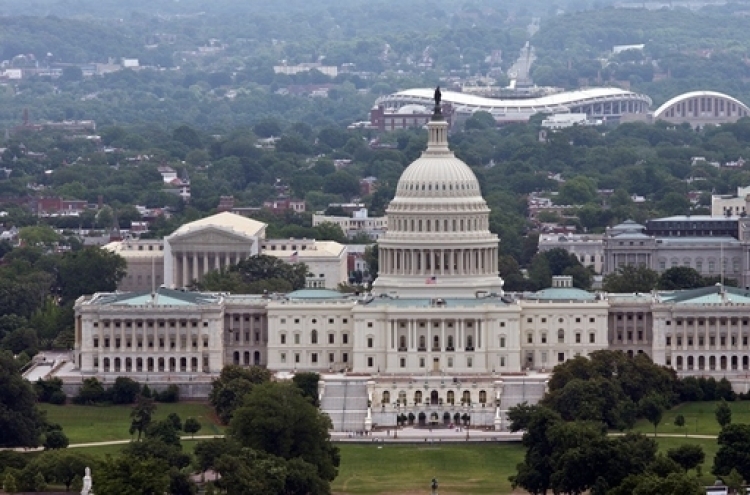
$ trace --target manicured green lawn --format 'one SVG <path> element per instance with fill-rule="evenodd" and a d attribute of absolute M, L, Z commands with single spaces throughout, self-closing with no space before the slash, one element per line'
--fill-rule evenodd
<path fill-rule="evenodd" d="M 58 406 L 46 404 L 40 404 L 40 408 L 47 412 L 48 421 L 61 424 L 71 444 L 79 443 L 100 442 L 112 440 L 126 440 L 131 438 L 129 431 L 131 420 L 129 415 L 132 409 L 131 405 L 90 406 L 68 405 Z M 210 435 L 223 433 L 223 428 L 219 425 L 213 410 L 208 404 L 183 402 L 171 404 L 158 403 L 154 419 L 159 420 L 174 412 L 178 414 L 183 421 L 189 417 L 195 417 L 203 426 L 197 435 Z"/>
<path fill-rule="evenodd" d="M 679 405 L 664 413 L 662 420 L 657 430 L 658 433 L 680 434 L 719 435 L 720 427 L 715 418 L 715 410 L 717 402 L 693 402 Z M 750 401 L 728 402 L 732 412 L 732 423 L 750 423 Z M 640 420 L 633 430 L 653 434 L 654 430 L 653 426 L 645 420 Z M 675 417 L 681 414 L 685 417 L 686 427 L 680 428 L 674 425 Z"/>
<path fill-rule="evenodd" d="M 480 445 L 445 444 L 428 446 L 385 444 L 362 445 L 340 444 L 342 458 L 339 475 L 332 486 L 335 494 L 394 494 L 429 493 L 431 478 L 438 478 L 441 494 L 508 494 L 512 491 L 508 477 L 515 473 L 516 465 L 523 460 L 524 450 L 519 443 L 501 443 L 503 444 Z"/>
<path fill-rule="evenodd" d="M 718 442 L 714 439 L 675 438 L 669 437 L 657 437 L 657 441 L 659 446 L 659 451 L 665 453 L 670 449 L 675 448 L 686 444 L 701 445 L 705 454 L 705 460 L 702 466 L 702 474 L 701 478 L 704 484 L 708 485 L 713 484 L 716 478 L 710 474 L 718 447 Z"/>

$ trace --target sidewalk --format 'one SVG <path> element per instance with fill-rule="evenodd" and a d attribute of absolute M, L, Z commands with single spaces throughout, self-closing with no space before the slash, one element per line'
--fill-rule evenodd
<path fill-rule="evenodd" d="M 498 442 L 519 442 L 524 434 L 520 432 L 514 433 L 506 431 L 487 431 L 462 428 L 458 432 L 456 428 L 451 429 L 445 428 L 425 428 L 405 427 L 397 430 L 375 431 L 365 435 L 359 435 L 348 432 L 331 432 L 331 441 L 340 442 L 365 443 L 369 442 L 384 443 L 411 443 L 424 442 L 431 443 L 454 442 L 483 442 L 487 441 Z"/>

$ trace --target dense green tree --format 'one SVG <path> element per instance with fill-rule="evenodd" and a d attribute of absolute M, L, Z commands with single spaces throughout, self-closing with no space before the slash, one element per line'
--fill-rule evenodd
<path fill-rule="evenodd" d="M 63 449 L 67 448 L 69 444 L 69 440 L 67 436 L 60 430 L 53 430 L 46 433 L 43 445 L 45 449 L 50 450 Z"/>
<path fill-rule="evenodd" d="M 192 438 L 202 427 L 201 423 L 197 419 L 193 417 L 188 417 L 185 421 L 183 428 L 184 432 L 190 434 Z"/>
<path fill-rule="evenodd" d="M 685 470 L 695 469 L 703 463 L 705 459 L 705 454 L 702 447 L 700 445 L 690 444 L 685 444 L 668 450 L 667 453 L 668 457 L 677 463 Z"/>
<path fill-rule="evenodd" d="M 267 369 L 259 367 L 243 368 L 236 365 L 227 365 L 222 370 L 218 379 L 213 382 L 211 391 L 209 395 L 209 400 L 223 424 L 228 424 L 236 408 L 241 405 L 246 395 L 256 386 L 270 381 L 272 375 Z"/>
<path fill-rule="evenodd" d="M 320 379 L 320 374 L 313 372 L 299 372 L 294 375 L 292 382 L 302 391 L 303 395 L 311 401 L 316 407 L 319 406 L 319 395 L 318 386 Z"/>
<path fill-rule="evenodd" d="M 276 257 L 265 255 L 252 256 L 241 261 L 227 270 L 210 272 L 196 285 L 198 289 L 206 291 L 227 291 L 239 293 L 287 292 L 305 287 L 307 271 L 307 267 L 302 263 L 295 263 L 292 252 L 288 263 Z"/>
<path fill-rule="evenodd" d="M 121 256 L 98 247 L 88 247 L 82 250 L 67 253 L 62 257 L 59 267 L 59 274 L 61 294 L 63 301 L 68 302 L 75 301 L 79 296 L 99 292 L 111 292 L 116 290 L 118 284 L 126 274 L 126 262 Z"/>
<path fill-rule="evenodd" d="M 35 405 L 36 395 L 31 385 L 22 378 L 17 363 L 7 352 L 0 352 L 0 447 L 34 447 L 39 445 L 40 428 L 42 420 Z"/>
<path fill-rule="evenodd" d="M 719 435 L 718 440 L 719 448 L 715 457 L 712 472 L 717 476 L 726 476 L 735 468 L 744 479 L 750 479 L 750 425 L 740 424 L 730 424 L 723 428 Z"/>
<path fill-rule="evenodd" d="M 647 293 L 656 288 L 658 283 L 659 277 L 658 273 L 643 265 L 635 266 L 627 265 L 618 268 L 616 272 L 610 274 L 604 277 L 604 289 L 609 292 L 618 293 Z"/>
<path fill-rule="evenodd" d="M 85 378 L 79 390 L 77 396 L 72 400 L 77 404 L 83 404 L 88 405 L 100 402 L 106 399 L 107 395 L 103 386 L 94 376 L 90 378 Z"/>
<path fill-rule="evenodd" d="M 659 277 L 658 286 L 659 290 L 676 290 L 691 289 L 706 286 L 702 277 L 695 269 L 690 267 L 681 266 L 677 267 L 672 267 L 663 272 Z"/>
<path fill-rule="evenodd" d="M 135 381 L 130 378 L 120 376 L 115 379 L 115 381 L 110 390 L 111 399 L 113 404 L 132 404 L 138 396 L 141 389 L 140 385 Z"/>
<path fill-rule="evenodd" d="M 301 390 L 293 384 L 276 382 L 260 384 L 254 387 L 246 397 L 241 407 L 234 412 L 229 428 L 229 434 L 242 445 L 289 460 L 297 458 L 315 466 L 317 475 L 321 483 L 327 484 L 335 478 L 340 460 L 338 448 L 331 444 L 329 435 L 330 419 L 303 396 Z"/>
<path fill-rule="evenodd" d="M 59 483 L 66 487 L 66 491 L 70 490 L 75 478 L 83 476 L 86 467 L 90 467 L 95 464 L 95 460 L 83 452 L 64 449 L 65 450 L 46 451 L 39 456 L 34 462 L 34 468 L 42 471 L 50 482 Z"/>
<path fill-rule="evenodd" d="M 132 421 L 129 432 L 132 436 L 135 432 L 139 433 L 137 439 L 140 440 L 142 435 L 147 429 L 151 423 L 153 415 L 156 410 L 156 406 L 154 400 L 140 395 L 132 409 L 130 415 Z"/>
<path fill-rule="evenodd" d="M 719 425 L 723 428 L 730 424 L 732 420 L 732 412 L 727 402 L 723 399 L 716 405 L 715 414 L 716 420 Z"/>
<path fill-rule="evenodd" d="M 101 462 L 96 474 L 96 490 L 101 493 L 117 493 L 123 495 L 161 494 L 166 492 L 170 484 L 169 465 L 161 459 L 140 459 L 124 456 L 113 458 L 109 456 Z"/>
<path fill-rule="evenodd" d="M 648 420 L 654 427 L 654 436 L 656 436 L 657 428 L 663 418 L 663 414 L 668 405 L 662 396 L 655 394 L 649 394 L 641 399 L 639 403 L 640 414 Z"/>

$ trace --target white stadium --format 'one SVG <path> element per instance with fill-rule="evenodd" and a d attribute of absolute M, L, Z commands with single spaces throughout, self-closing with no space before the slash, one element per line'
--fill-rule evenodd
<path fill-rule="evenodd" d="M 575 113 L 586 114 L 590 119 L 615 120 L 626 114 L 647 114 L 652 101 L 648 96 L 619 88 L 588 88 L 572 91 L 562 92 L 533 98 L 511 99 L 497 99 L 450 91 L 442 91 L 442 102 L 451 105 L 458 118 L 467 117 L 477 111 L 486 111 L 492 114 L 498 123 L 524 122 L 534 115 L 540 113 L 554 114 L 565 113 Z M 434 88 L 416 88 L 402 91 L 378 98 L 376 106 L 382 106 L 387 112 L 396 113 L 406 105 L 419 105 L 429 109 L 433 106 Z"/>

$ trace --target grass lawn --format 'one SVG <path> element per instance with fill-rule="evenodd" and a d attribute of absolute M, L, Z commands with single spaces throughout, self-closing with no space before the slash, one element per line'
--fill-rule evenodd
<path fill-rule="evenodd" d="M 486 445 L 475 445 L 449 444 L 425 446 L 388 444 L 384 445 L 363 445 L 339 444 L 342 458 L 339 475 L 333 484 L 333 493 L 338 494 L 404 494 L 429 493 L 431 478 L 438 478 L 441 494 L 510 494 L 512 490 L 507 477 L 515 473 L 517 464 L 522 461 L 524 450 L 518 442 Z"/>
<path fill-rule="evenodd" d="M 129 434 L 131 405 L 82 406 L 78 405 L 67 405 L 59 406 L 41 403 L 38 407 L 47 412 L 48 421 L 61 424 L 71 444 L 79 443 L 100 442 L 112 440 L 127 440 L 131 438 Z M 209 404 L 201 403 L 181 402 L 183 403 L 158 403 L 154 419 L 158 420 L 163 419 L 172 412 L 177 413 L 183 421 L 189 417 L 195 417 L 203 425 L 198 435 L 223 434 L 223 429 Z"/>
<path fill-rule="evenodd" d="M 718 447 L 717 441 L 713 439 L 675 438 L 668 437 L 657 437 L 657 441 L 659 446 L 659 452 L 666 453 L 667 450 L 678 447 L 687 444 L 701 445 L 705 454 L 705 460 L 702 466 L 702 473 L 701 480 L 706 485 L 710 485 L 714 483 L 716 477 L 710 474 Z"/>
<path fill-rule="evenodd" d="M 717 402 L 694 402 L 681 404 L 664 413 L 662 420 L 657 430 L 658 433 L 680 434 L 719 435 L 720 427 L 715 418 L 715 410 Z M 750 402 L 746 401 L 728 403 L 732 411 L 732 423 L 750 423 Z M 639 420 L 636 425 L 634 431 L 653 434 L 654 430 L 653 426 L 645 420 Z M 686 427 L 680 428 L 674 425 L 675 417 L 681 414 L 685 417 Z"/>

